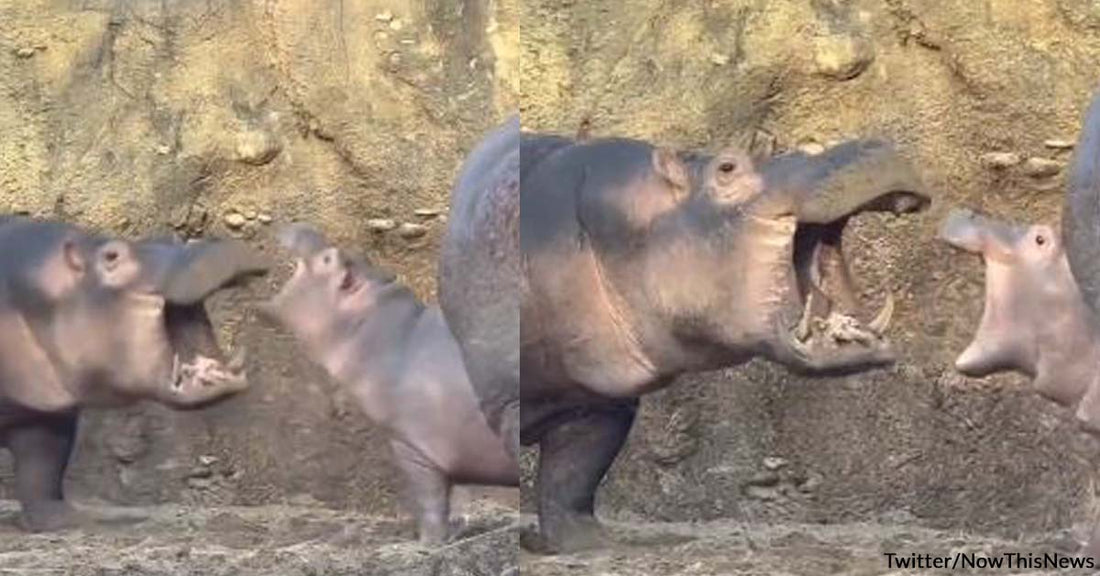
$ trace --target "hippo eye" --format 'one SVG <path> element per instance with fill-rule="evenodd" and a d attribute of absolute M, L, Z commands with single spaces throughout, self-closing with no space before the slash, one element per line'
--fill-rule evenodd
<path fill-rule="evenodd" d="M 109 263 L 113 263 L 117 261 L 120 256 L 116 250 L 108 250 L 104 255 L 104 259 Z"/>
<path fill-rule="evenodd" d="M 719 166 L 719 171 L 726 174 L 731 174 L 736 170 L 737 166 L 736 162 L 730 160 L 722 162 Z"/>

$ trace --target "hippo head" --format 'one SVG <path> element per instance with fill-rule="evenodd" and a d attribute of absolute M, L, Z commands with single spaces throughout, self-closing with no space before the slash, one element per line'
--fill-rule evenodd
<path fill-rule="evenodd" d="M 893 300 L 887 296 L 879 314 L 866 314 L 856 294 L 841 244 L 846 223 L 858 214 L 873 211 L 903 214 L 925 209 L 931 202 L 916 172 L 888 145 L 875 141 L 855 141 L 836 146 L 819 155 L 791 153 L 758 162 L 736 147 L 710 157 L 653 149 L 643 184 L 631 184 L 632 194 L 617 193 L 621 186 L 603 186 L 612 192 L 581 202 L 579 217 L 599 256 L 599 274 L 612 291 L 624 318 L 634 318 L 636 339 L 649 344 L 647 354 L 653 364 L 700 369 L 731 365 L 759 353 L 799 373 L 822 375 L 850 373 L 891 363 L 895 355 L 883 335 L 893 311 Z M 602 214 L 585 222 L 587 214 Z"/>
<path fill-rule="evenodd" d="M 1046 364 L 1053 360 L 1047 350 L 1070 350 L 1082 342 L 1072 342 L 1077 332 L 1064 330 L 1066 321 L 1077 322 L 1087 318 L 1088 314 L 1070 267 L 1061 237 L 1047 225 L 1013 225 L 964 209 L 952 211 L 941 227 L 940 238 L 955 247 L 981 256 L 985 264 L 985 304 L 979 327 L 973 341 L 957 359 L 955 368 L 965 375 L 979 377 L 1003 371 L 1017 371 L 1032 377 L 1050 370 Z"/>
<path fill-rule="evenodd" d="M 983 314 L 975 338 L 957 359 L 955 368 L 965 375 L 980 377 L 1003 371 L 1016 371 L 1031 378 L 1038 393 L 1062 405 L 1076 408 L 1076 418 L 1093 432 L 1100 432 L 1100 387 L 1096 383 L 1100 361 L 1100 330 L 1096 315 L 1100 286 L 1100 107 L 1100 95 L 1090 106 L 1079 140 L 1064 205 L 1062 235 L 1046 225 L 1011 225 L 962 208 L 952 211 L 941 227 L 940 238 L 956 248 L 980 255 L 985 263 L 985 298 Z"/>
<path fill-rule="evenodd" d="M 198 407 L 246 389 L 243 352 L 230 361 L 220 349 L 203 301 L 213 293 L 266 270 L 258 255 L 236 241 L 207 240 L 185 243 L 169 240 L 127 241 L 94 237 L 69 231 L 39 269 L 35 292 L 47 302 L 45 318 L 28 318 L 37 339 L 62 382 L 85 403 L 110 402 L 120 399 L 150 398 L 178 408 Z"/>
<path fill-rule="evenodd" d="M 288 328 L 318 356 L 353 331 L 363 319 L 365 313 L 388 288 L 396 287 L 394 275 L 371 265 L 363 257 L 350 254 L 332 245 L 317 229 L 305 224 L 293 224 L 283 228 L 278 234 L 281 245 L 290 251 L 293 257 L 293 272 L 277 294 L 258 308 L 264 316 Z"/>

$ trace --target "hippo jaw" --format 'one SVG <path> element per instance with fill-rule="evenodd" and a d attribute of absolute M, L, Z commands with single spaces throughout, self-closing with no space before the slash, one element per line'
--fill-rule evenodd
<path fill-rule="evenodd" d="M 164 309 L 164 326 L 171 353 L 171 371 L 169 375 L 169 397 L 177 400 L 171 403 L 198 406 L 205 405 L 207 401 L 187 402 L 190 398 L 205 396 L 204 392 L 222 391 L 221 397 L 248 388 L 248 381 L 245 367 L 246 351 L 242 346 L 229 359 L 218 343 L 212 324 L 202 302 L 187 304 L 178 304 L 167 302 Z"/>

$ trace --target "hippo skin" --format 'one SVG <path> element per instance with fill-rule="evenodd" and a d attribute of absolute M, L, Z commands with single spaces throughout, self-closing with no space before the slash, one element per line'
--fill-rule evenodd
<path fill-rule="evenodd" d="M 796 152 L 758 160 L 735 146 L 713 154 L 676 151 L 627 138 L 577 140 L 550 134 L 523 133 L 520 154 L 521 319 L 521 441 L 539 446 L 537 485 L 539 534 L 525 533 L 525 546 L 535 551 L 566 551 L 601 545 L 607 540 L 594 516 L 595 491 L 627 438 L 641 395 L 669 385 L 679 374 L 734 366 L 762 356 L 805 375 L 844 375 L 891 364 L 896 355 L 884 335 L 894 304 L 888 295 L 879 315 L 864 314 L 840 244 L 847 220 L 863 212 L 911 213 L 926 208 L 932 201 L 914 168 L 885 141 L 853 140 L 814 156 Z"/>
<path fill-rule="evenodd" d="M 516 486 L 519 481 L 518 461 L 487 423 L 466 372 L 461 352 L 439 308 L 425 306 L 408 288 L 395 281 L 394 276 L 329 243 L 319 231 L 305 224 L 294 224 L 279 232 L 282 244 L 294 253 L 295 273 L 270 301 L 260 306 L 266 316 L 289 328 L 311 357 L 355 397 L 368 417 L 387 432 L 395 459 L 407 479 L 418 522 L 420 542 L 432 546 L 447 540 L 451 487 L 456 484 Z"/>
<path fill-rule="evenodd" d="M 1097 314 L 1100 309 L 1100 93 L 1095 94 L 1086 113 L 1069 178 L 1064 204 L 1062 234 L 1045 225 L 1019 225 L 1001 221 L 967 209 L 954 209 L 943 222 L 938 236 L 950 245 L 981 256 L 985 265 L 985 298 L 982 318 L 973 340 L 958 357 L 954 367 L 965 376 L 980 377 L 1009 370 L 1031 377 L 1036 393 L 1070 410 L 1082 429 L 1100 436 L 1100 325 Z M 1100 527 L 1096 527 L 1084 552 L 1100 562 Z"/>
<path fill-rule="evenodd" d="M 267 271 L 261 257 L 235 241 L 207 240 L 186 243 L 156 239 L 134 242 L 103 237 L 63 223 L 6 216 L 0 220 L 0 443 L 12 452 L 15 470 L 15 494 L 22 507 L 22 525 L 33 532 L 59 529 L 85 520 L 63 498 L 63 478 L 74 442 L 79 412 L 83 407 L 114 407 L 150 399 L 180 410 L 198 408 L 234 395 L 248 388 L 243 353 L 228 361 L 219 347 L 203 302 L 212 293 Z"/>
<path fill-rule="evenodd" d="M 491 428 L 506 440 L 509 451 L 518 461 L 520 413 L 520 365 L 519 354 L 521 274 L 519 244 L 519 214 L 520 122 L 518 116 L 512 116 L 484 137 L 465 161 L 452 191 L 448 227 L 441 249 L 438 296 L 441 308 L 462 351 L 466 366 L 482 410 Z"/>

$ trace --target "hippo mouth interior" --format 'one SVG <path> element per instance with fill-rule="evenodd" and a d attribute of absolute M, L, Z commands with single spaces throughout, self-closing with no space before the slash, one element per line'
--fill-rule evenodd
<path fill-rule="evenodd" d="M 879 310 L 872 314 L 858 296 L 859 290 L 844 254 L 842 244 L 844 230 L 851 219 L 861 212 L 887 212 L 899 215 L 924 209 L 929 204 L 926 197 L 900 192 L 893 192 L 879 197 L 831 222 L 798 222 L 794 240 L 793 263 L 801 314 L 797 320 L 786 324 L 786 345 L 807 368 L 817 371 L 846 371 L 890 364 L 897 358 L 885 334 L 891 323 L 895 307 L 893 295 L 887 291 Z"/>
<path fill-rule="evenodd" d="M 175 304 L 168 302 L 165 307 L 164 322 L 173 355 L 171 378 L 171 388 L 178 390 L 193 386 L 211 386 L 237 382 L 242 384 L 246 381 L 244 348 L 239 348 L 233 356 L 227 360 L 227 355 L 218 343 L 213 327 L 203 303 Z"/>

